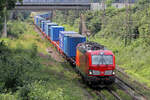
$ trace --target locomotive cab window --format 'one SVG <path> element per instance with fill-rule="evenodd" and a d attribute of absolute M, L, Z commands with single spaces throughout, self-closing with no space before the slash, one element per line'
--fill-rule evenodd
<path fill-rule="evenodd" d="M 113 56 L 111 55 L 92 55 L 92 65 L 112 65 L 113 63 Z"/>

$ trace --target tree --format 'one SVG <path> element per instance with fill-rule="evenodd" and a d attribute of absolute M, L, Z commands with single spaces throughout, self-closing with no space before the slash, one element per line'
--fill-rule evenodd
<path fill-rule="evenodd" d="M 106 0 L 106 5 L 107 7 L 111 7 L 113 2 L 116 0 Z"/>
<path fill-rule="evenodd" d="M 148 3 L 150 3 L 150 1 L 148 0 L 139 0 L 138 3 L 140 5 L 144 5 Z"/>
<path fill-rule="evenodd" d="M 7 37 L 7 16 L 8 10 L 10 10 L 14 8 L 16 3 L 16 2 L 20 2 L 23 0 L 0 0 L 0 12 L 4 13 L 2 15 L 4 16 L 2 16 L 4 19 L 4 32 L 2 33 L 2 37 Z"/>

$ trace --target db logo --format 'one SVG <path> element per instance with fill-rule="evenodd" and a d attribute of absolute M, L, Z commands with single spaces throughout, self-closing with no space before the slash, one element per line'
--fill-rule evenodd
<path fill-rule="evenodd" d="M 101 74 L 104 74 L 104 72 L 101 72 Z"/>

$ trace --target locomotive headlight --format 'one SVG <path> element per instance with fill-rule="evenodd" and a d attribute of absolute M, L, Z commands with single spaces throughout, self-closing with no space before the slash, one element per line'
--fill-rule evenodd
<path fill-rule="evenodd" d="M 115 75 L 115 72 L 113 71 L 112 75 Z"/>
<path fill-rule="evenodd" d="M 90 71 L 89 69 L 89 74 L 92 75 L 93 74 L 91 69 Z"/>

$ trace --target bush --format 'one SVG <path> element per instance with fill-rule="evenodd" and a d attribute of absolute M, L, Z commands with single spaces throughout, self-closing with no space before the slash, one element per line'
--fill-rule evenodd
<path fill-rule="evenodd" d="M 0 94 L 0 100 L 17 100 L 17 97 L 16 97 L 10 93 L 6 93 L 8 94 Z"/>
<path fill-rule="evenodd" d="M 18 21 L 10 21 L 8 24 L 8 35 L 12 37 L 18 38 L 20 35 L 24 34 L 24 33 L 27 29 L 26 24 L 22 22 Z"/>
<path fill-rule="evenodd" d="M 4 91 L 6 89 L 14 92 L 15 91 L 16 91 L 18 86 L 23 86 L 24 82 L 25 81 L 29 81 L 24 79 L 30 78 L 29 77 L 28 73 L 27 75 L 26 73 L 34 71 L 39 68 L 40 64 L 36 61 L 37 59 L 37 55 L 36 57 L 37 51 L 37 49 L 35 45 L 34 45 L 33 49 L 29 50 L 24 50 L 18 46 L 20 48 L 18 48 L 14 50 L 10 50 L 7 46 L 2 43 L 0 43 L 1 44 L 0 47 L 0 66 L 0 77 L 1 89 L 4 89 L 0 91 Z M 29 56 L 27 55 L 31 55 L 31 57 Z"/>

